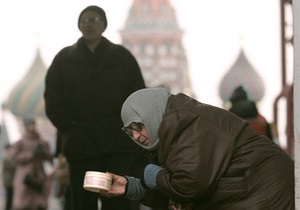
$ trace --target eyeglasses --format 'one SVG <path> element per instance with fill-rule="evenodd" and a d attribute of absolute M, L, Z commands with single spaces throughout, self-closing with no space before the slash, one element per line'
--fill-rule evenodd
<path fill-rule="evenodd" d="M 80 22 L 82 24 L 93 23 L 97 23 L 101 21 L 102 20 L 103 20 L 101 17 L 97 16 L 96 17 L 92 17 L 90 18 L 86 17 L 81 19 Z"/>
<path fill-rule="evenodd" d="M 132 123 L 127 127 L 122 128 L 122 129 L 125 133 L 131 137 L 133 137 L 132 129 L 133 130 L 139 132 L 141 132 L 144 127 L 145 126 L 141 123 L 138 123 L 134 122 Z"/>

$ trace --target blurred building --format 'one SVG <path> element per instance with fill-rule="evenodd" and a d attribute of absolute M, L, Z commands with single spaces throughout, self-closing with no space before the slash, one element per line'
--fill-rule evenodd
<path fill-rule="evenodd" d="M 185 50 L 182 44 L 182 36 L 183 32 L 179 27 L 176 19 L 175 12 L 169 0 L 134 0 L 128 14 L 124 29 L 121 32 L 122 42 L 134 55 L 137 59 L 148 87 L 161 86 L 165 86 L 169 88 L 172 93 L 183 92 L 189 95 L 192 95 L 189 78 L 187 59 L 185 54 Z M 21 128 L 22 117 L 36 117 L 38 130 L 41 132 L 42 137 L 52 142 L 55 138 L 56 129 L 47 118 L 45 114 L 45 105 L 43 96 L 45 88 L 44 80 L 47 72 L 47 68 L 42 59 L 38 48 L 33 63 L 24 77 L 20 81 L 16 83 L 7 100 L 3 105 L 3 111 L 12 113 Z"/>
<path fill-rule="evenodd" d="M 189 80 L 188 66 L 184 48 L 182 45 L 182 36 L 183 32 L 178 26 L 174 10 L 170 4 L 169 0 L 134 0 L 131 8 L 124 28 L 121 32 L 122 42 L 135 55 L 140 66 L 147 86 L 149 87 L 158 86 L 166 86 L 174 93 L 183 92 L 189 95 L 192 93 Z M 37 49 L 36 56 L 32 64 L 24 77 L 20 81 L 16 83 L 8 98 L 4 103 L 2 107 L 3 117 L 1 124 L 1 142 L 0 151 L 4 143 L 16 141 L 19 133 L 22 127 L 22 118 L 28 116 L 35 117 L 37 122 L 37 128 L 44 139 L 48 140 L 54 149 L 56 129 L 47 118 L 45 114 L 45 105 L 43 95 L 45 88 L 44 81 L 48 67 L 46 67 L 40 54 L 39 49 Z M 0 204 L 2 198 L 0 195 Z"/>
<path fill-rule="evenodd" d="M 172 93 L 184 92 L 189 95 L 192 95 L 192 91 L 190 85 L 188 66 L 185 50 L 182 44 L 182 38 L 183 32 L 178 25 L 175 12 L 169 0 L 134 0 L 128 14 L 124 29 L 120 31 L 123 45 L 130 49 L 136 58 L 141 68 L 147 87 L 164 86 L 168 87 Z"/>
<path fill-rule="evenodd" d="M 175 12 L 169 0 L 133 0 L 124 27 L 120 32 L 123 44 L 132 52 L 137 59 L 148 87 L 165 86 L 169 88 L 172 93 L 183 92 L 189 95 L 193 96 L 193 91 L 191 90 L 187 60 L 184 47 L 182 43 L 183 32 L 178 25 Z M 37 120 L 38 128 L 45 139 L 50 141 L 54 139 L 56 130 L 47 118 L 45 114 L 43 93 L 44 91 L 44 81 L 47 69 L 40 55 L 39 49 L 37 49 L 35 58 L 32 64 L 24 78 L 16 84 L 9 96 L 2 106 L 2 111 L 12 113 L 19 125 L 21 120 L 24 116 L 34 116 Z M 219 88 L 219 95 L 225 106 L 234 88 L 240 85 L 243 85 L 251 99 L 258 102 L 263 98 L 265 91 L 264 83 L 258 72 L 249 61 L 243 49 L 241 49 L 237 58 L 222 79 Z M 283 91 L 278 98 L 282 97 L 286 92 L 290 93 L 292 91 L 284 91 L 286 86 L 285 77 L 285 68 L 283 68 Z M 2 139 L 9 139 L 9 132 L 2 131 L 3 136 Z M 292 113 L 291 100 L 287 100 L 289 105 L 287 109 L 288 113 Z M 2 121 L 2 130 L 8 126 L 5 117 Z M 275 110 L 275 124 L 277 123 L 276 104 L 274 104 Z M 288 122 L 292 122 L 289 117 Z M 288 124 L 287 127 L 293 127 Z M 285 94 L 289 96 L 293 94 Z M 285 62 L 282 66 L 285 67 Z"/>
<path fill-rule="evenodd" d="M 258 72 L 249 61 L 245 54 L 244 50 L 240 49 L 239 55 L 232 65 L 225 74 L 222 79 L 219 86 L 219 95 L 222 100 L 225 108 L 228 102 L 231 95 L 235 89 L 239 86 L 243 86 L 250 100 L 258 102 L 263 98 L 265 91 L 265 85 L 262 78 Z"/>
<path fill-rule="evenodd" d="M 22 120 L 26 117 L 30 117 L 35 118 L 38 130 L 43 138 L 53 144 L 55 136 L 56 129 L 48 119 L 45 113 L 45 104 L 43 94 L 44 94 L 45 86 L 44 80 L 47 72 L 47 68 L 44 63 L 41 57 L 39 49 L 37 49 L 35 58 L 32 64 L 27 72 L 23 78 L 14 86 L 7 99 L 2 106 L 3 114 L 3 124 L 7 126 L 12 124 L 11 120 L 8 119 L 9 114 L 15 117 L 16 126 L 14 130 L 8 129 L 7 127 L 6 131 L 9 135 L 9 132 L 16 132 L 14 133 L 22 132 L 23 125 L 22 124 Z M 19 139 L 8 139 L 7 142 L 13 142 Z M 7 134 L 7 138 L 11 137 Z"/>

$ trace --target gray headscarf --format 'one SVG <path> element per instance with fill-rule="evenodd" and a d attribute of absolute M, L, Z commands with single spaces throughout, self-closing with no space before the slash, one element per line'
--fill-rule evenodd
<path fill-rule="evenodd" d="M 153 150 L 157 149 L 159 141 L 158 136 L 158 130 L 164 114 L 170 93 L 166 88 L 159 87 L 155 88 L 147 88 L 139 90 L 133 93 L 127 98 L 122 107 L 121 114 L 124 126 L 125 127 L 129 126 L 133 122 L 138 122 L 144 124 L 149 136 L 150 140 L 153 143 L 149 146 L 145 146 L 136 141 L 135 142 L 142 147 L 147 150 Z"/>

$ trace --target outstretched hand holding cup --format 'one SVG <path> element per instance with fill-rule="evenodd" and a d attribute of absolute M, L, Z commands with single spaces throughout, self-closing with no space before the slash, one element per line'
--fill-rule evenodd
<path fill-rule="evenodd" d="M 94 171 L 87 171 L 85 175 L 84 182 L 84 186 L 83 184 L 84 189 L 94 192 L 98 192 L 101 190 L 108 191 L 111 189 L 112 181 L 112 176 L 110 173 L 106 173 Z"/>
<path fill-rule="evenodd" d="M 110 190 L 106 190 L 102 189 L 99 191 L 99 194 L 106 197 L 110 197 L 123 196 L 125 194 L 125 190 L 127 182 L 127 179 L 125 177 L 117 175 L 112 173 L 107 173 L 111 175 L 112 179 L 112 184 Z"/>

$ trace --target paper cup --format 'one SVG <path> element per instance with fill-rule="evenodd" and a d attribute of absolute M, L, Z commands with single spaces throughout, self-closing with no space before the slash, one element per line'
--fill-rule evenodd
<path fill-rule="evenodd" d="M 111 189 L 112 180 L 112 176 L 110 174 L 101 172 L 91 171 L 87 171 L 85 175 L 84 181 L 83 188 L 89 191 L 95 192 L 99 192 L 101 188 L 101 190 L 107 190 L 107 191 Z"/>

